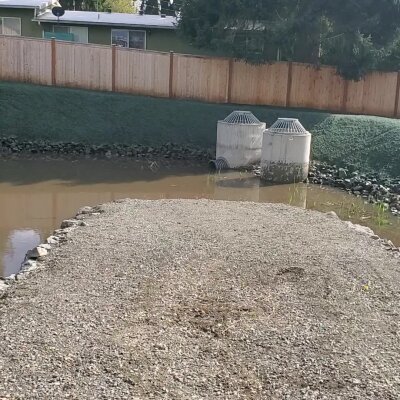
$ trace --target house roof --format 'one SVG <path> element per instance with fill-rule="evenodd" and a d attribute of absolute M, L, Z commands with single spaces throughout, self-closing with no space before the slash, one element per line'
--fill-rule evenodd
<path fill-rule="evenodd" d="M 170 16 L 162 17 L 158 15 L 145 15 L 122 13 L 92 12 L 83 11 L 65 11 L 65 14 L 59 19 L 59 23 L 64 24 L 96 25 L 111 26 L 130 26 L 148 28 L 171 29 L 176 29 L 177 18 Z M 34 20 L 42 22 L 56 22 L 57 18 L 49 11 L 36 17 Z"/>
<path fill-rule="evenodd" d="M 55 3 L 57 2 L 53 0 L 0 0 L 0 7 L 3 8 L 31 8 L 33 9 L 39 7 L 39 8 L 43 8 Z"/>

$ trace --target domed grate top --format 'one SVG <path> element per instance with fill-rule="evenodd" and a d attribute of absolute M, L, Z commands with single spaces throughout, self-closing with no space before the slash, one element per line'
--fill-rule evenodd
<path fill-rule="evenodd" d="M 249 111 L 234 111 L 223 120 L 223 122 L 234 124 L 242 124 L 247 125 L 254 124 L 258 125 L 262 123 Z"/>
<path fill-rule="evenodd" d="M 272 133 L 283 134 L 302 134 L 307 133 L 306 129 L 301 124 L 298 119 L 288 118 L 278 118 L 278 119 L 269 129 L 268 127 L 268 131 Z"/>

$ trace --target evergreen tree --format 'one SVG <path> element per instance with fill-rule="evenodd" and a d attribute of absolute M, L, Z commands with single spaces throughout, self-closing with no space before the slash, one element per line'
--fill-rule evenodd
<path fill-rule="evenodd" d="M 60 0 L 60 3 L 63 8 L 67 10 L 82 10 L 83 2 L 83 0 Z"/>
<path fill-rule="evenodd" d="M 400 15 L 400 0 L 337 0 L 333 1 L 311 0 L 213 0 L 212 5 L 209 0 L 182 0 L 179 25 L 181 33 L 197 46 L 220 50 L 226 54 L 255 63 L 275 61 L 278 48 L 283 60 L 331 64 L 336 66 L 339 73 L 348 78 L 359 79 L 368 69 L 379 68 L 382 64 L 387 68 L 399 69 L 398 58 L 400 44 L 398 23 Z"/>
<path fill-rule="evenodd" d="M 171 0 L 161 0 L 161 14 L 163 14 L 171 16 L 175 16 L 175 11 L 173 6 L 170 1 Z"/>
<path fill-rule="evenodd" d="M 130 0 L 104 0 L 103 5 L 102 3 L 102 7 L 103 11 L 110 10 L 113 12 L 124 13 L 135 13 L 136 11 L 135 7 L 132 5 L 132 1 Z"/>
<path fill-rule="evenodd" d="M 154 15 L 159 15 L 160 12 L 159 7 L 158 0 L 146 0 L 145 10 L 145 14 Z"/>
<path fill-rule="evenodd" d="M 61 0 L 61 6 L 67 10 L 74 10 L 97 11 L 101 12 L 111 10 L 112 12 L 131 13 L 135 12 L 135 9 L 132 5 L 132 0 Z"/>

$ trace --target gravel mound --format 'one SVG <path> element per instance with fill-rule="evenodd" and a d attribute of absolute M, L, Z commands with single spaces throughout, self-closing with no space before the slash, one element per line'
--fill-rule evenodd
<path fill-rule="evenodd" d="M 34 274 L 14 285 L 0 301 L 0 399 L 363 399 L 400 399 L 400 344 L 399 327 L 400 261 L 367 235 L 351 229 L 342 221 L 324 214 L 281 205 L 232 202 L 164 200 L 160 201 L 126 201 L 103 205 L 104 214 L 84 218 L 87 224 L 73 231 L 65 244 L 55 249 Z"/>

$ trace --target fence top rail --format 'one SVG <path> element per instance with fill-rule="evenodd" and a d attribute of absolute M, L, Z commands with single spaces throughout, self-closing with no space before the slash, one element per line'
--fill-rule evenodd
<path fill-rule="evenodd" d="M 24 41 L 34 42 L 47 43 L 51 41 L 40 38 L 23 37 L 21 36 L 8 35 L 0 34 L 0 39 L 8 39 L 16 41 L 21 41 L 26 42 Z"/>

